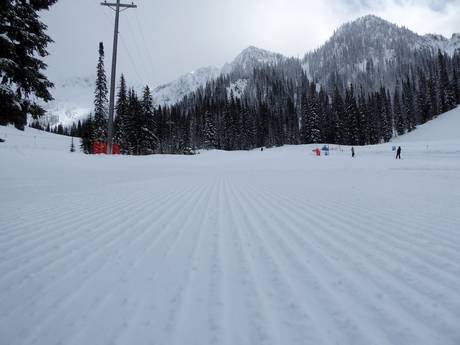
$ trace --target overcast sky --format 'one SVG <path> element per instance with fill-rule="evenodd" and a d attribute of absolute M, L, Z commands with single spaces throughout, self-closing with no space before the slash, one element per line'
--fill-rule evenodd
<path fill-rule="evenodd" d="M 124 72 L 129 82 L 156 85 L 176 79 L 180 75 L 204 66 L 214 65 L 219 67 L 233 59 L 241 50 L 251 45 L 281 53 L 288 56 L 301 56 L 325 42 L 341 24 L 366 14 L 375 14 L 395 23 L 405 26 L 421 34 L 438 33 L 450 37 L 453 32 L 460 32 L 460 0 L 242 0 L 135 0 L 139 8 L 126 10 L 121 16 L 118 72 Z M 47 60 L 50 78 L 55 81 L 94 74 L 97 58 L 98 41 L 103 41 L 106 47 L 106 67 L 109 72 L 112 47 L 114 12 L 108 8 L 101 6 L 99 0 L 60 0 L 47 12 L 43 12 L 42 16 L 49 29 L 49 33 L 55 41 L 49 48 L 50 56 Z"/>

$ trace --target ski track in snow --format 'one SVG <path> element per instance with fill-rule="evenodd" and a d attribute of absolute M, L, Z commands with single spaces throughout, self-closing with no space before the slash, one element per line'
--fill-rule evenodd
<path fill-rule="evenodd" d="M 44 159 L 28 162 L 29 152 L 0 151 L 0 158 L 17 167 L 0 171 L 0 313 L 0 345 L 76 345 L 83 344 L 106 345 L 132 344 L 179 345 L 183 344 L 242 345 L 310 344 L 315 345 L 459 345 L 460 338 L 460 160 L 436 147 L 426 158 L 423 144 L 418 152 L 407 152 L 408 159 L 395 163 L 392 153 L 384 154 L 381 147 L 364 149 L 355 161 L 338 152 L 325 159 L 310 156 L 311 148 L 297 147 L 239 153 L 206 152 L 196 157 L 96 158 L 74 155 L 81 169 L 76 173 L 67 153 L 55 153 L 65 164 L 54 163 L 48 169 L 44 152 L 36 153 Z M 35 168 L 48 173 L 31 184 Z M 64 176 L 83 177 L 82 184 Z"/>

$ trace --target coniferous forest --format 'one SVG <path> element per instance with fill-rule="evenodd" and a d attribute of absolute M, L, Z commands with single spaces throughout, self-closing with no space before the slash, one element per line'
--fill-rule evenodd
<path fill-rule="evenodd" d="M 237 72 L 221 76 L 186 97 L 176 105 L 154 108 L 152 96 L 148 85 L 139 96 L 122 75 L 118 87 L 115 126 L 115 142 L 120 145 L 122 154 L 143 155 L 156 153 L 165 154 L 188 154 L 197 149 L 246 150 L 262 147 L 316 143 L 324 143 L 350 145 L 366 145 L 387 142 L 395 135 L 403 135 L 440 114 L 450 110 L 460 103 L 459 87 L 460 56 L 458 52 L 451 57 L 440 51 L 436 54 L 425 54 L 422 62 L 407 68 L 408 73 L 396 81 L 393 89 L 382 86 L 376 90 L 365 89 L 362 85 L 349 85 L 344 88 L 342 82 L 326 90 L 314 80 L 309 80 L 297 59 L 289 59 L 276 65 L 264 65 L 254 68 L 243 93 L 235 96 L 231 85 L 242 77 Z M 107 116 L 107 86 L 103 63 L 103 49 L 100 48 L 94 113 L 87 121 L 68 131 L 82 137 L 82 148 L 89 153 L 92 141 L 105 141 Z"/>

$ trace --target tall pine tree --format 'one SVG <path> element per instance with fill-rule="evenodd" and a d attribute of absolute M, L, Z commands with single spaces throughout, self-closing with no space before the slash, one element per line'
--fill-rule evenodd
<path fill-rule="evenodd" d="M 120 79 L 120 83 L 117 97 L 116 110 L 116 115 L 114 124 L 115 134 L 115 141 L 120 147 L 121 153 L 126 154 L 129 152 L 129 146 L 127 132 L 129 123 L 128 105 L 128 92 L 126 83 L 123 73 Z"/>
<path fill-rule="evenodd" d="M 93 131 L 94 129 L 93 137 L 95 141 L 106 142 L 107 138 L 108 100 L 108 94 L 107 81 L 106 74 L 104 66 L 104 47 L 102 41 L 99 44 L 99 57 L 97 67 L 97 72 L 95 93 L 94 106 L 94 122 Z"/>
<path fill-rule="evenodd" d="M 156 135 L 157 129 L 155 118 L 153 99 L 152 94 L 149 87 L 145 86 L 143 93 L 143 97 L 141 103 L 141 110 L 140 117 L 141 115 L 140 123 L 140 153 L 145 155 L 154 153 L 157 147 L 158 139 Z"/>

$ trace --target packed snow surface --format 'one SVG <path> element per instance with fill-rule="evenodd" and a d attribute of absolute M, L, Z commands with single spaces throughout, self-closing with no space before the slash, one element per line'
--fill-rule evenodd
<path fill-rule="evenodd" d="M 247 152 L 205 152 L 195 156 L 107 157 L 68 153 L 70 138 L 27 130 L 24 134 L 11 128 L 0 127 L 0 137 L 8 140 L 0 146 L 0 344 L 21 345 L 198 344 L 256 345 L 260 344 L 363 345 L 460 345 L 460 136 L 445 141 L 399 142 L 403 149 L 403 160 L 395 161 L 391 144 L 356 149 L 357 157 L 350 159 L 350 148 L 333 146 L 330 156 L 314 157 L 311 151 L 315 146 L 286 147 Z"/>
<path fill-rule="evenodd" d="M 408 133 L 396 139 L 395 142 L 426 142 L 428 143 L 434 141 L 457 141 L 460 137 L 460 107 L 454 110 L 441 115 L 434 120 L 422 125 L 418 126 L 417 130 Z"/>

